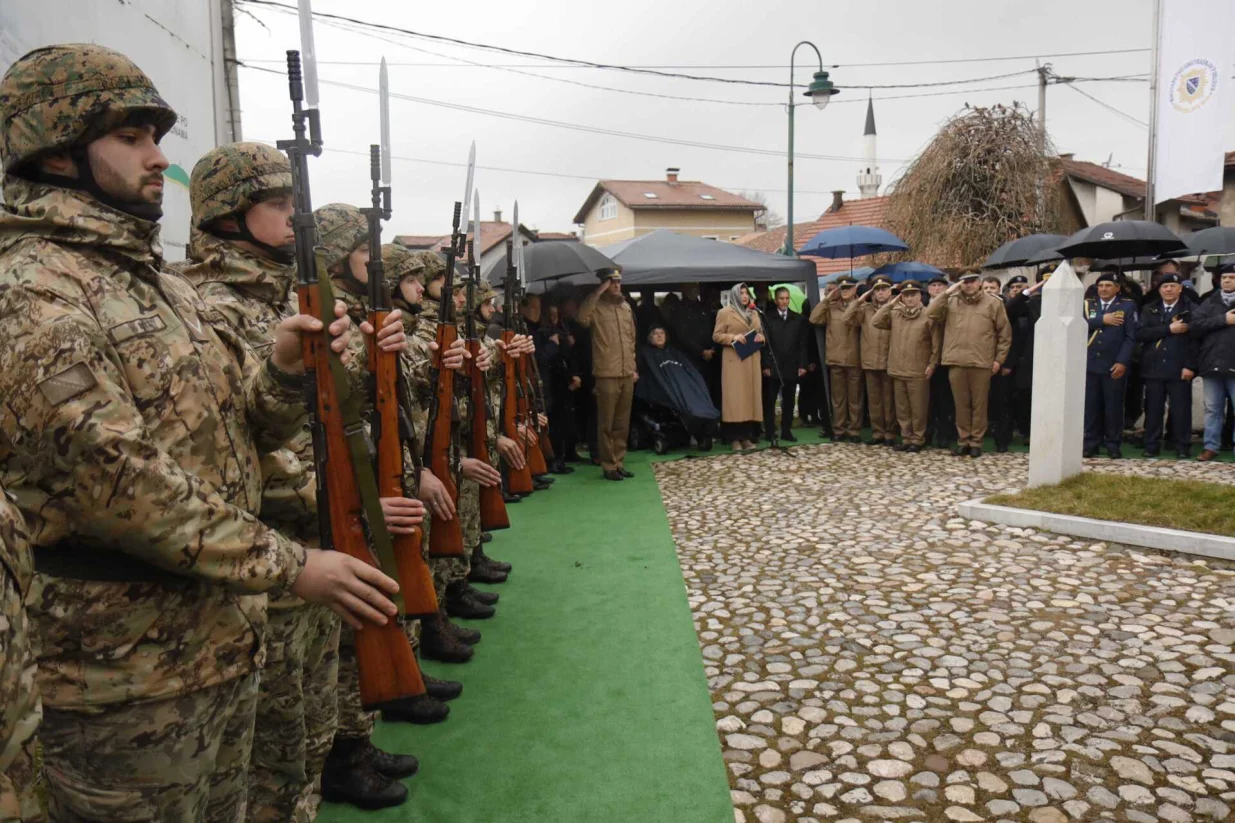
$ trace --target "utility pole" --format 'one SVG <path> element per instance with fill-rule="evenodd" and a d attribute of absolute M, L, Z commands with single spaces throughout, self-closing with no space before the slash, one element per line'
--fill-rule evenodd
<path fill-rule="evenodd" d="M 1154 12 L 1152 30 L 1151 66 L 1150 81 L 1150 106 L 1147 177 L 1146 184 L 1144 220 L 1156 222 L 1155 185 L 1158 123 L 1159 48 L 1161 12 L 1163 4 L 1162 0 L 1154 0 Z"/>
<path fill-rule="evenodd" d="M 1045 66 L 1039 64 L 1036 69 L 1039 77 L 1038 92 L 1038 120 L 1040 152 L 1045 158 L 1047 143 L 1046 118 L 1046 94 L 1048 82 L 1051 74 L 1051 66 L 1048 62 Z"/>

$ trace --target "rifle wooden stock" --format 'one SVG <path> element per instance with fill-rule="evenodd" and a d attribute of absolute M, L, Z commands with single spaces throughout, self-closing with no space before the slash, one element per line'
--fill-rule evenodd
<path fill-rule="evenodd" d="M 436 378 L 433 405 L 426 434 L 426 448 L 425 463 L 431 472 L 442 484 L 456 506 L 456 516 L 447 521 L 436 517 L 431 518 L 429 553 L 432 557 L 465 557 L 460 520 L 457 513 L 459 494 L 451 473 L 452 413 L 454 406 L 454 372 L 443 365 L 443 357 L 458 338 L 458 332 L 453 323 L 438 322 L 435 341 L 439 349 L 434 354 Z M 446 300 L 452 299 L 452 295 L 443 292 L 443 311 Z"/>
<path fill-rule="evenodd" d="M 511 341 L 514 335 L 514 331 L 506 330 L 502 332 L 504 373 L 503 378 L 504 393 L 502 409 L 501 431 L 503 435 L 521 445 L 524 439 L 519 430 L 519 401 L 518 360 L 507 353 Z M 530 494 L 533 490 L 532 474 L 526 461 L 527 451 L 524 447 L 525 463 L 523 469 L 517 469 L 506 460 L 508 491 L 513 494 Z"/>
<path fill-rule="evenodd" d="M 377 481 L 381 497 L 405 497 L 408 492 L 403 485 L 404 467 L 403 441 L 400 435 L 397 353 L 381 351 L 380 347 L 374 344 L 368 347 L 369 367 L 375 379 L 375 410 L 379 423 L 379 436 L 376 443 L 377 457 Z M 404 614 L 409 617 L 426 617 L 436 614 L 439 607 L 432 576 L 423 554 L 423 531 L 417 526 L 412 534 L 392 534 L 399 575 L 399 582 L 405 605 Z M 390 312 L 382 310 L 369 312 L 369 322 L 376 329 L 382 329 Z"/>
<path fill-rule="evenodd" d="M 531 400 L 527 358 L 519 358 L 518 363 L 519 401 L 519 413 L 525 423 L 524 449 L 528 467 L 533 477 L 548 474 L 548 467 L 539 443 L 539 421 Z"/>
<path fill-rule="evenodd" d="M 480 370 L 477 363 L 481 350 L 480 339 L 470 338 L 466 343 L 471 357 L 469 361 L 469 394 L 472 417 L 469 456 L 486 463 L 491 463 L 487 435 L 488 411 L 488 400 L 484 374 Z M 510 522 L 500 484 L 495 486 L 480 486 L 480 512 L 481 528 L 485 530 L 508 529 Z"/>
<path fill-rule="evenodd" d="M 329 468 L 324 477 L 330 511 L 331 547 L 375 567 L 380 567 L 369 546 L 363 524 L 361 497 L 350 466 L 343 457 L 348 451 L 336 385 L 330 375 L 329 359 L 331 354 L 326 335 L 303 334 L 302 348 L 306 369 L 316 381 L 317 419 L 323 429 L 326 458 L 318 463 Z M 392 701 L 426 693 L 425 684 L 403 627 L 393 618 L 384 625 L 369 624 L 354 633 L 361 701 L 365 707 L 377 707 Z M 298 287 L 300 313 L 319 317 L 334 316 L 322 307 L 318 290 L 312 284 Z M 331 465 L 331 458 L 337 458 L 337 465 Z"/>
<path fill-rule="evenodd" d="M 538 362 L 533 358 L 530 364 L 530 370 L 529 379 L 533 394 L 536 401 L 535 407 L 537 414 L 545 411 L 545 405 L 543 389 L 543 383 L 541 379 Z M 548 460 L 556 460 L 556 455 L 552 443 L 551 438 L 540 425 L 537 416 L 537 427 L 538 443 L 544 456 Z"/>

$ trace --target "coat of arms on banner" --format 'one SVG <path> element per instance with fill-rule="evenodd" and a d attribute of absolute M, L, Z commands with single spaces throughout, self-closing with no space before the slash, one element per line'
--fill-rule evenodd
<path fill-rule="evenodd" d="M 1202 107 L 1213 95 L 1219 80 L 1217 69 L 1213 63 L 1205 59 L 1194 59 L 1188 61 L 1175 73 L 1168 91 L 1170 103 L 1178 112 L 1189 113 Z"/>

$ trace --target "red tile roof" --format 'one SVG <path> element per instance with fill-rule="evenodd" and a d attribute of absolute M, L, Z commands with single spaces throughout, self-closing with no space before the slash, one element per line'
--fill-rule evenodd
<path fill-rule="evenodd" d="M 547 232 L 541 231 L 536 233 L 537 241 L 576 240 L 578 239 L 576 232 Z"/>
<path fill-rule="evenodd" d="M 764 205 L 716 187 L 697 181 L 680 181 L 671 183 L 666 180 L 644 181 L 618 180 L 601 180 L 595 186 L 584 202 L 574 219 L 575 224 L 583 224 L 589 211 L 605 192 L 612 194 L 622 204 L 633 210 L 658 209 L 687 209 L 760 212 L 765 209 Z M 651 193 L 656 197 L 646 197 Z"/>
<path fill-rule="evenodd" d="M 510 222 L 481 221 L 481 254 L 486 253 L 496 246 L 502 243 L 510 236 L 512 229 Z M 394 241 L 413 249 L 428 249 L 439 250 L 445 246 L 449 239 L 449 235 L 397 235 Z M 525 227 L 521 225 L 521 231 L 530 237 L 536 236 Z M 468 232 L 466 237 L 471 238 L 473 233 Z"/>
<path fill-rule="evenodd" d="M 806 223 L 794 224 L 794 246 L 799 250 L 820 231 L 850 225 L 861 225 L 885 228 L 886 215 L 890 197 L 884 196 L 843 202 L 839 210 L 830 208 L 816 220 Z M 734 243 L 773 254 L 783 247 L 787 230 L 784 226 L 769 231 L 743 235 Z M 813 257 L 806 257 L 814 262 L 819 276 L 868 265 L 864 258 L 829 259 Z"/>
<path fill-rule="evenodd" d="M 1143 199 L 1145 194 L 1145 181 L 1093 163 L 1065 158 L 1059 158 L 1058 163 L 1066 174 L 1120 193 L 1126 196 Z"/>

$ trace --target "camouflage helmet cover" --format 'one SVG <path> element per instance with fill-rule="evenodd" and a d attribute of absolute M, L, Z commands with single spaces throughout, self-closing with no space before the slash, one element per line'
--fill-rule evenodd
<path fill-rule="evenodd" d="M 191 176 L 190 193 L 193 227 L 203 229 L 217 219 L 230 215 L 241 215 L 257 202 L 256 196 L 264 192 L 279 190 L 290 190 L 292 185 L 290 164 L 286 156 L 272 146 L 255 142 L 238 142 L 211 148 L 195 165 Z"/>
<path fill-rule="evenodd" d="M 387 285 L 392 289 L 397 289 L 404 279 L 410 277 L 415 279 L 423 284 L 425 267 L 423 260 L 417 258 L 415 254 L 404 246 L 397 243 L 389 243 L 382 246 L 382 258 Z"/>
<path fill-rule="evenodd" d="M 356 206 L 340 203 L 333 203 L 318 208 L 314 213 L 319 235 L 319 245 L 325 252 L 325 263 L 328 268 L 333 267 L 342 262 L 366 240 L 368 235 L 368 226 L 366 218 Z"/>
<path fill-rule="evenodd" d="M 431 251 L 417 251 L 412 255 L 422 266 L 422 276 L 426 284 L 445 275 L 446 270 L 445 261 L 438 253 Z"/>
<path fill-rule="evenodd" d="M 149 112 L 159 140 L 173 127 L 178 117 L 170 105 L 161 97 L 150 78 L 128 58 L 113 50 L 93 44 L 67 44 L 35 49 L 16 61 L 0 79 L 0 150 L 4 171 L 13 171 L 43 153 L 87 143 L 118 127 L 131 113 Z"/>

